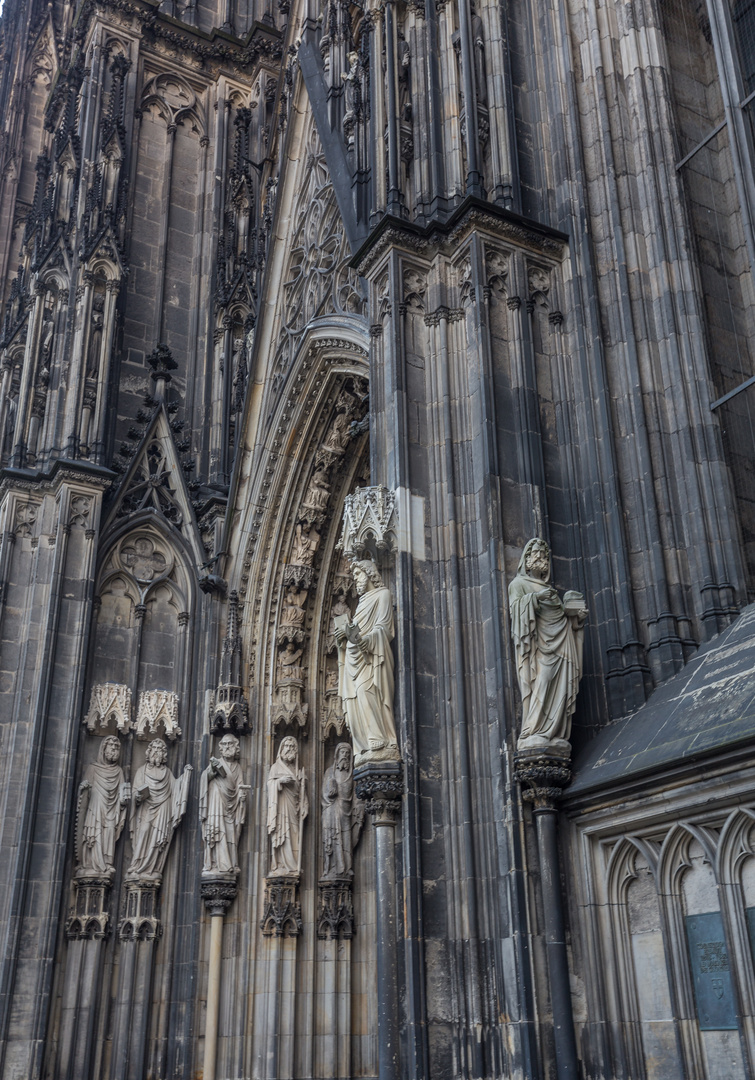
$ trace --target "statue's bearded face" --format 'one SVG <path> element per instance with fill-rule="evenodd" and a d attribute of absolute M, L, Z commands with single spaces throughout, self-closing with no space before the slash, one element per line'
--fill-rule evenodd
<path fill-rule="evenodd" d="M 353 570 L 353 577 L 358 596 L 362 596 L 367 591 L 370 584 L 368 576 L 362 568 L 357 566 Z"/>
<path fill-rule="evenodd" d="M 545 545 L 537 545 L 532 548 L 526 561 L 526 566 L 527 572 L 542 579 L 546 579 L 549 569 L 549 563 L 548 550 Z"/>
<path fill-rule="evenodd" d="M 152 742 L 148 748 L 146 754 L 148 763 L 154 766 L 164 765 L 167 760 L 167 748 L 165 743 L 159 739 Z"/>
<path fill-rule="evenodd" d="M 350 759 L 351 755 L 348 747 L 344 746 L 339 748 L 336 757 L 336 765 L 339 770 L 348 771 L 350 764 Z"/>
<path fill-rule="evenodd" d="M 292 737 L 288 737 L 282 742 L 280 753 L 284 761 L 291 763 L 295 760 L 297 752 L 297 745 L 296 740 Z"/>
<path fill-rule="evenodd" d="M 239 748 L 239 742 L 234 736 L 225 736 L 221 741 L 219 745 L 219 749 L 222 757 L 227 760 L 233 760 L 238 756 Z"/>
<path fill-rule="evenodd" d="M 118 740 L 110 737 L 105 744 L 103 753 L 106 761 L 112 764 L 118 762 L 120 755 L 120 744 Z"/>

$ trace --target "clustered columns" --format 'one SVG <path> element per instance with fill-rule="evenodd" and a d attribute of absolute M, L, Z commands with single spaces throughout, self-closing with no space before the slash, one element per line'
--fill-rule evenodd
<path fill-rule="evenodd" d="M 378 1059 L 379 1067 L 378 1080 L 398 1080 L 399 1076 L 397 936 L 395 850 L 396 823 L 400 816 L 404 789 L 402 765 L 398 762 L 368 763 L 355 768 L 355 786 L 358 797 L 365 801 L 368 812 L 374 821 L 376 838 L 375 853 L 377 928 Z"/>
<path fill-rule="evenodd" d="M 523 749 L 515 753 L 515 775 L 522 788 L 522 799 L 531 803 L 536 824 L 549 986 L 553 1021 L 557 1080 L 577 1080 L 579 1073 L 572 1007 L 565 932 L 564 903 L 562 894 L 557 829 L 558 811 L 556 802 L 571 779 L 570 752 L 565 749 Z"/>
<path fill-rule="evenodd" d="M 212 719 L 212 731 L 221 738 L 217 748 L 219 757 L 212 756 L 200 779 L 200 816 L 203 844 L 203 866 L 201 880 L 201 895 L 210 918 L 210 943 L 203 1069 L 203 1080 L 215 1080 L 216 1074 L 224 918 L 237 895 L 240 869 L 238 846 L 242 828 L 246 820 L 249 785 L 244 783 L 239 759 L 241 751 L 240 736 L 249 734 L 248 705 L 241 686 L 241 642 L 239 630 L 239 598 L 233 590 L 228 597 L 226 630 L 221 655 L 220 676 Z"/>

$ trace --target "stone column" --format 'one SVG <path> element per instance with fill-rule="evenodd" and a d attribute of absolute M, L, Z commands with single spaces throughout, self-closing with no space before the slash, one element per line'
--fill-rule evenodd
<path fill-rule="evenodd" d="M 80 876 L 74 880 L 75 897 L 73 907 L 66 923 L 66 937 L 69 943 L 61 1015 L 61 1036 L 58 1054 L 57 1076 L 62 1080 L 76 1080 L 89 1075 L 102 969 L 102 959 L 109 919 L 107 900 L 112 880 L 112 875 Z"/>
<path fill-rule="evenodd" d="M 235 898 L 237 891 L 237 874 L 203 875 L 201 886 L 202 898 L 211 917 L 210 955 L 209 962 L 203 1076 L 203 1080 L 215 1080 L 221 979 L 223 920 L 226 912 Z"/>
<path fill-rule="evenodd" d="M 398 997 L 395 846 L 396 821 L 401 811 L 401 802 L 404 790 L 401 762 L 372 762 L 358 766 L 354 771 L 356 796 L 364 801 L 375 825 L 377 937 L 378 1054 L 378 1080 L 399 1080 Z"/>
<path fill-rule="evenodd" d="M 132 878 L 125 882 L 124 915 L 119 924 L 120 954 L 118 985 L 114 1014 L 111 1080 L 141 1080 L 144 1072 L 144 1061 L 151 994 L 153 954 L 156 939 L 162 934 L 162 926 L 156 914 L 161 877 L 156 875 L 150 878 Z"/>
<path fill-rule="evenodd" d="M 516 751 L 515 758 L 515 777 L 523 787 L 522 798 L 532 804 L 537 832 L 548 975 L 554 1031 L 557 1080 L 577 1080 L 580 1074 L 575 1037 L 564 922 L 564 903 L 561 889 L 557 826 L 557 800 L 571 779 L 569 749 L 546 748 L 534 749 Z"/>

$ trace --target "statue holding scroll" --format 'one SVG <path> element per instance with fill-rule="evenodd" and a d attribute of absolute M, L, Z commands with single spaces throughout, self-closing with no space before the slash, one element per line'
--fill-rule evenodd
<path fill-rule="evenodd" d="M 517 671 L 523 706 L 521 732 L 517 749 L 545 747 L 570 750 L 569 737 L 582 668 L 583 629 L 587 614 L 583 595 L 569 590 L 561 600 L 552 584 L 550 549 L 544 541 L 534 538 L 526 544 L 519 563 L 517 574 L 509 586 L 509 601 L 512 632 L 516 653 Z"/>
<path fill-rule="evenodd" d="M 334 620 L 334 634 L 338 647 L 339 675 L 339 689 L 354 747 L 356 765 L 369 761 L 400 761 L 393 713 L 394 667 L 391 645 L 394 633 L 392 598 L 375 564 L 369 559 L 352 562 L 352 574 L 359 600 L 352 622 L 347 615 L 338 615 Z"/>

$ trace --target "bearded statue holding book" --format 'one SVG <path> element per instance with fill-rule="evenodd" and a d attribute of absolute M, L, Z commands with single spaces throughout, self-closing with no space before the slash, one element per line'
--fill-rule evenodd
<path fill-rule="evenodd" d="M 519 563 L 517 574 L 509 586 L 510 617 L 516 656 L 518 678 L 522 699 L 522 724 L 517 749 L 551 748 L 561 751 L 570 750 L 571 723 L 581 676 L 584 627 L 587 613 L 582 593 L 567 590 L 562 601 L 551 582 L 551 560 L 549 547 L 542 539 L 534 538 L 526 544 Z"/>

